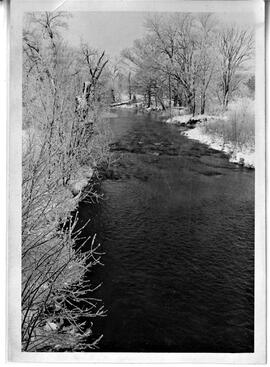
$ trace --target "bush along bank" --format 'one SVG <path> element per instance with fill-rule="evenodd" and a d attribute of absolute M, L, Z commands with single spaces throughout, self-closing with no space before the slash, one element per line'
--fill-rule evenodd
<path fill-rule="evenodd" d="M 95 291 L 99 284 L 93 284 L 88 275 L 93 268 L 101 264 L 102 254 L 94 236 L 90 238 L 82 238 L 82 228 L 78 228 L 77 208 L 80 201 L 86 196 L 96 198 L 97 194 L 91 183 L 95 176 L 99 162 L 109 160 L 109 140 L 110 134 L 105 121 L 102 117 L 104 106 L 99 95 L 100 91 L 93 90 L 91 95 L 84 95 L 78 100 L 83 102 L 78 107 L 76 96 L 82 87 L 82 81 L 90 77 L 85 68 L 84 50 L 73 50 L 62 39 L 59 31 L 66 23 L 67 13 L 27 13 L 23 37 L 23 140 L 22 163 L 22 236 L 21 267 L 22 271 L 21 296 L 21 347 L 24 352 L 47 351 L 78 351 L 98 348 L 102 332 L 93 333 L 94 318 L 106 316 L 102 300 L 95 298 Z M 89 251 L 82 251 L 85 242 Z M 85 319 L 93 321 L 86 324 Z M 97 79 L 94 86 L 99 86 Z M 100 59 L 98 54 L 95 59 Z"/>
<path fill-rule="evenodd" d="M 54 144 L 40 131 L 34 135 L 24 132 L 28 137 L 24 143 L 23 162 L 22 215 L 22 351 L 74 351 L 97 349 L 102 334 L 94 335 L 92 328 L 83 324 L 87 318 L 102 317 L 106 315 L 102 300 L 96 299 L 94 293 L 99 284 L 92 284 L 86 275 L 92 268 L 101 264 L 102 253 L 99 244 L 95 242 L 95 237 L 81 239 L 81 229 L 75 229 L 78 220 L 76 212 L 79 202 L 87 196 L 96 199 L 97 195 L 91 184 L 97 174 L 95 166 L 100 160 L 106 160 L 106 137 L 100 133 L 100 125 L 104 122 L 96 121 L 92 137 L 84 135 L 81 130 L 85 128 L 80 124 L 77 131 L 80 137 L 80 144 L 73 152 L 71 157 L 57 139 L 56 128 L 52 133 Z M 87 252 L 81 251 L 87 241 L 91 248 Z M 60 168 L 66 157 L 64 172 Z M 77 134 L 72 134 L 72 139 L 76 139 Z M 87 166 L 84 161 L 90 162 Z M 91 159 L 86 155 L 91 155 Z"/>

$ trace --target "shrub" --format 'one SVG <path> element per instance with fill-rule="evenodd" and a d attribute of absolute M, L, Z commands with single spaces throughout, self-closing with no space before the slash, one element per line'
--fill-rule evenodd
<path fill-rule="evenodd" d="M 80 148 L 85 146 L 86 142 L 82 140 L 76 143 L 78 136 L 82 136 L 83 125 L 72 130 L 78 134 L 66 134 L 59 140 L 58 129 L 54 128 L 52 134 L 45 130 L 25 132 L 25 137 L 23 158 L 22 203 L 22 349 L 26 351 L 49 350 L 77 350 L 85 348 L 93 348 L 97 346 L 97 340 L 90 336 L 92 330 L 84 328 L 80 320 L 84 317 L 105 316 L 102 302 L 85 293 L 86 289 L 91 289 L 91 285 L 84 275 L 94 265 L 100 263 L 101 254 L 93 239 L 88 253 L 83 253 L 75 245 L 76 241 L 80 236 L 80 231 L 74 232 L 76 221 L 71 214 L 78 202 L 78 198 L 74 198 L 67 186 L 68 178 L 74 176 L 82 158 Z M 71 145 L 77 147 L 71 156 L 67 147 Z"/>
<path fill-rule="evenodd" d="M 106 129 L 100 129 L 99 106 L 90 109 L 83 118 L 75 110 L 75 100 L 77 87 L 76 54 L 63 44 L 57 29 L 63 26 L 65 14 L 60 12 L 53 15 L 49 13 L 35 14 L 30 17 L 34 28 L 24 32 L 23 97 L 23 123 L 22 234 L 22 351 L 49 351 L 80 350 L 96 348 L 101 336 L 92 335 L 91 325 L 87 327 L 84 323 L 85 319 L 106 315 L 102 302 L 91 295 L 97 287 L 92 285 L 88 278 L 89 271 L 94 265 L 101 264 L 101 253 L 95 237 L 81 240 L 81 230 L 75 230 L 76 222 L 76 207 L 82 195 L 73 196 L 69 185 L 75 179 L 82 167 L 91 170 L 93 162 L 108 158 L 108 139 L 103 136 Z M 88 252 L 81 251 L 77 240 L 90 242 L 90 248 Z M 83 194 L 97 195 L 90 189 Z M 93 150 L 93 145 L 99 146 Z"/>
<path fill-rule="evenodd" d="M 218 137 L 223 139 L 224 144 L 230 143 L 235 149 L 242 150 L 248 149 L 249 150 L 254 151 L 255 147 L 255 124 L 254 105 L 254 101 L 248 98 L 243 98 L 235 101 L 229 104 L 228 109 L 225 113 L 222 119 L 218 119 L 214 121 L 210 121 L 205 124 L 203 128 L 205 133 Z"/>

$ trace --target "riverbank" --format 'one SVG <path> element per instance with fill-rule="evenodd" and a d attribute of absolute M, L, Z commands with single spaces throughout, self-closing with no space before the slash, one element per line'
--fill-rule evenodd
<path fill-rule="evenodd" d="M 236 145 L 231 142 L 226 142 L 222 136 L 213 134 L 207 133 L 205 129 L 205 124 L 197 126 L 193 129 L 188 130 L 181 133 L 190 139 L 196 140 L 202 143 L 207 145 L 211 148 L 220 151 L 222 151 L 228 155 L 230 162 L 242 165 L 248 168 L 255 168 L 255 155 L 254 148 L 250 147 L 245 147 L 240 145 Z"/>
<path fill-rule="evenodd" d="M 119 104 L 116 108 L 123 109 L 133 109 L 148 113 L 153 112 L 158 113 L 165 123 L 184 127 L 189 129 L 181 132 L 188 138 L 199 141 L 207 145 L 213 149 L 224 152 L 228 155 L 229 161 L 248 168 L 255 168 L 255 130 L 254 101 L 248 98 L 241 98 L 230 103 L 226 112 L 212 115 L 201 114 L 197 115 L 187 114 L 185 107 L 173 107 L 170 112 L 167 110 L 163 111 L 160 106 L 156 106 L 147 107 L 143 102 L 139 101 L 135 103 Z"/>
<path fill-rule="evenodd" d="M 166 120 L 166 123 L 183 126 L 189 129 L 181 133 L 190 139 L 199 141 L 218 151 L 222 151 L 228 155 L 230 161 L 248 168 L 255 168 L 255 124 L 254 101 L 247 98 L 235 101 L 230 104 L 227 111 L 219 115 L 186 115 L 175 116 Z"/>
<path fill-rule="evenodd" d="M 87 238 L 81 238 L 82 227 L 78 224 L 78 208 L 80 203 L 86 196 L 91 200 L 96 200 L 95 182 L 98 177 L 98 167 L 101 162 L 109 160 L 109 135 L 105 118 L 97 119 L 91 132 L 74 116 L 74 123 L 69 125 L 70 131 L 64 135 L 65 141 L 55 128 L 51 130 L 51 137 L 41 129 L 30 127 L 23 129 L 23 172 L 22 195 L 22 346 L 24 351 L 79 351 L 97 348 L 101 336 L 93 332 L 91 325 L 86 326 L 80 322 L 83 317 L 87 319 L 106 315 L 102 300 L 95 299 L 93 293 L 98 286 L 85 278 L 90 268 L 100 263 L 101 253 L 94 236 Z M 86 252 L 84 246 L 86 241 L 88 246 Z"/>
<path fill-rule="evenodd" d="M 230 162 L 238 164 L 248 168 L 255 168 L 255 153 L 254 146 L 247 142 L 242 143 L 238 141 L 229 140 L 224 137 L 224 129 L 228 128 L 230 123 L 226 117 L 219 116 L 208 116 L 200 115 L 196 116 L 188 115 L 183 115 L 168 119 L 165 123 L 180 125 L 190 129 L 182 132 L 183 135 L 190 139 L 196 140 L 216 150 L 221 151 L 227 154 Z M 217 128 L 218 125 L 223 125 L 222 129 Z M 225 128 L 225 124 L 227 124 L 226 128 Z"/>

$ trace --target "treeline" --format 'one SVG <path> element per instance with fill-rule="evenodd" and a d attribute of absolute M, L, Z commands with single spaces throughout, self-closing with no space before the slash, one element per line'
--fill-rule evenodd
<path fill-rule="evenodd" d="M 23 40 L 23 145 L 22 164 L 23 170 L 22 185 L 22 351 L 51 351 L 86 350 L 96 348 L 101 335 L 94 335 L 92 331 L 92 321 L 85 324 L 85 320 L 92 320 L 96 317 L 106 315 L 102 301 L 96 298 L 93 293 L 98 284 L 92 285 L 88 275 L 94 265 L 101 264 L 102 254 L 94 238 L 81 239 L 81 230 L 76 229 L 77 217 L 75 213 L 78 203 L 86 194 L 91 198 L 96 198 L 96 192 L 89 186 L 85 187 L 100 163 L 109 162 L 110 158 L 108 144 L 109 132 L 102 115 L 107 96 L 106 58 L 104 54 L 92 49 L 86 44 L 77 49 L 69 47 L 61 35 L 61 30 L 66 27 L 69 15 L 63 12 L 45 13 L 26 14 L 24 21 Z M 77 243 L 88 243 L 88 252 L 81 251 Z"/>
<path fill-rule="evenodd" d="M 191 114 L 199 113 L 204 114 L 207 109 L 219 106 L 225 111 L 230 100 L 235 96 L 245 96 L 254 97 L 254 74 L 252 60 L 254 53 L 254 38 L 252 29 L 243 29 L 236 25 L 225 26 L 211 13 L 194 14 L 186 13 L 179 13 L 170 15 L 156 15 L 147 18 L 145 23 L 146 35 L 141 39 L 135 41 L 133 47 L 123 50 L 122 56 L 125 63 L 133 70 L 132 77 L 129 87 L 134 93 L 143 95 L 148 108 L 153 104 L 160 106 L 164 109 L 171 106 L 185 106 Z"/>

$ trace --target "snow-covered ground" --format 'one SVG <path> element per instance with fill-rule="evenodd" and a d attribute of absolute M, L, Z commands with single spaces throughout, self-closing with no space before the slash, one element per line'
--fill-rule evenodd
<path fill-rule="evenodd" d="M 178 115 L 180 116 L 175 116 L 166 120 L 166 123 L 173 124 L 186 124 L 191 120 L 192 116 L 193 115 Z"/>
<path fill-rule="evenodd" d="M 205 115 L 197 115 L 193 116 L 192 114 L 183 114 L 185 115 L 181 115 L 173 116 L 173 117 L 166 120 L 166 123 L 175 124 L 186 124 L 189 122 L 196 121 L 200 120 L 201 122 L 206 121 L 217 119 L 226 119 L 226 117 L 219 116 Z"/>
<path fill-rule="evenodd" d="M 197 140 L 202 143 L 207 145 L 213 149 L 217 150 L 222 151 L 229 155 L 230 162 L 237 163 L 249 168 L 255 168 L 255 154 L 254 150 L 248 147 L 243 147 L 236 146 L 231 143 L 225 143 L 223 138 L 221 136 L 206 134 L 203 127 L 199 125 L 192 129 L 185 131 L 181 133 L 186 136 L 190 139 Z"/>
<path fill-rule="evenodd" d="M 114 108 L 127 109 L 134 109 L 136 107 L 135 104 L 120 104 L 122 105 L 118 105 L 114 106 Z"/>

